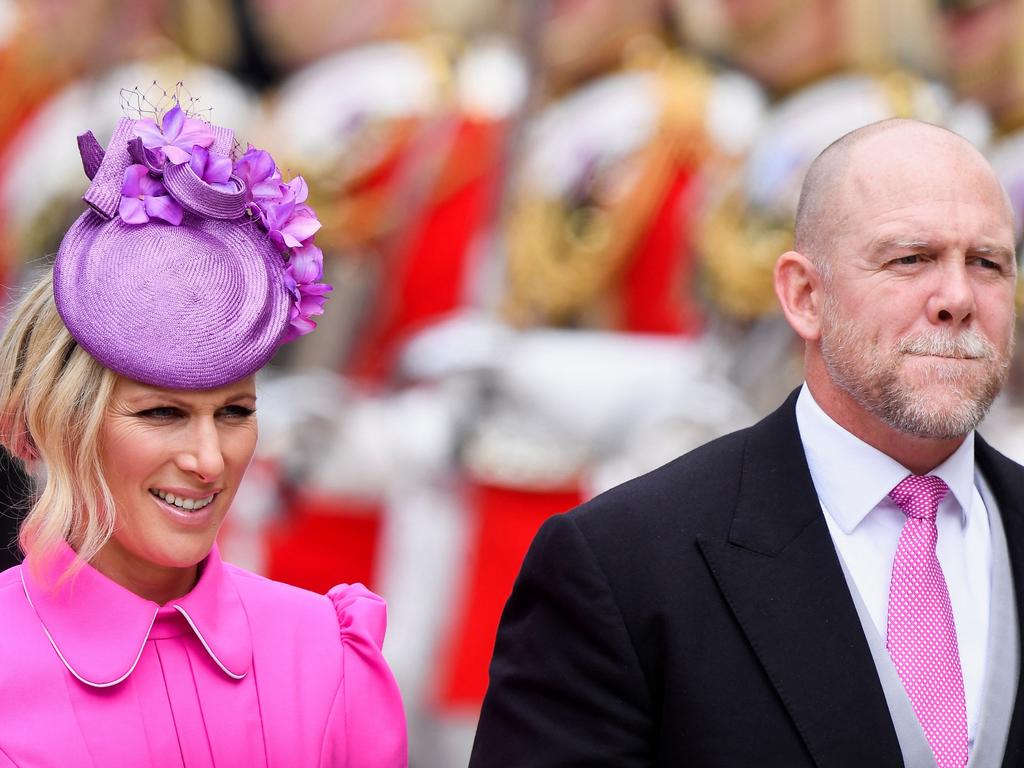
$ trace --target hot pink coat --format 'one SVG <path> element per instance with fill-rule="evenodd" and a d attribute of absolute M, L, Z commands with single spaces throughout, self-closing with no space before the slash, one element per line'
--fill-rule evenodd
<path fill-rule="evenodd" d="M 75 579 L 57 590 L 47 589 L 26 565 L 0 572 L 0 768 L 55 766 L 61 767 L 290 768 L 333 766 L 340 768 L 400 768 L 407 765 L 405 724 L 399 691 L 380 652 L 385 626 L 385 603 L 360 585 L 342 585 L 321 596 L 266 579 L 222 562 L 215 547 L 205 562 L 200 579 L 191 593 L 162 607 L 129 592 L 87 565 Z M 65 546 L 53 566 L 63 572 L 74 556 Z"/>

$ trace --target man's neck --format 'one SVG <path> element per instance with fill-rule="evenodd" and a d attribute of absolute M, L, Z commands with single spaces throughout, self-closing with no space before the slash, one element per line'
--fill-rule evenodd
<path fill-rule="evenodd" d="M 846 392 L 833 384 L 829 386 L 808 378 L 807 385 L 815 401 L 827 415 L 843 428 L 864 442 L 892 458 L 915 474 L 925 475 L 950 457 L 963 442 L 964 436 L 948 439 L 925 438 L 912 435 L 897 430 L 876 416 L 867 412 Z"/>

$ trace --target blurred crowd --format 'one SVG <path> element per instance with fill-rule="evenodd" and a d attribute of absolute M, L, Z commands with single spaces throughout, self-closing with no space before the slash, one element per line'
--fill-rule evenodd
<path fill-rule="evenodd" d="M 777 311 L 770 278 L 775 258 L 787 249 L 803 172 L 819 151 L 852 128 L 894 115 L 921 118 L 961 133 L 990 156 L 1019 213 L 1024 213 L 1024 0 L 109 0 L 0 0 L 0 280 L 8 297 L 51 257 L 65 229 L 81 211 L 85 184 L 74 136 L 90 128 L 104 144 L 118 119 L 133 110 L 166 108 L 177 100 L 193 114 L 234 128 L 241 141 L 272 151 L 280 166 L 305 177 L 321 221 L 326 280 L 335 286 L 318 332 L 283 349 L 259 388 L 260 444 L 222 539 L 226 559 L 321 592 L 339 581 L 362 581 L 388 598 L 390 617 L 385 651 L 406 697 L 413 768 L 452 768 L 466 763 L 500 611 L 530 540 L 544 518 L 762 415 L 800 381 L 799 347 Z M 982 431 L 997 447 L 1024 461 L 1024 367 L 1014 368 L 1010 386 Z"/>

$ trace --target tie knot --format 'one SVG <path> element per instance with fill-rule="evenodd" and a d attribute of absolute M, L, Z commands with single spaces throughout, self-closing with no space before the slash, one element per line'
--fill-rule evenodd
<path fill-rule="evenodd" d="M 938 505 L 950 490 L 945 482 L 937 476 L 930 476 L 908 475 L 888 494 L 907 516 L 920 519 L 935 519 Z"/>

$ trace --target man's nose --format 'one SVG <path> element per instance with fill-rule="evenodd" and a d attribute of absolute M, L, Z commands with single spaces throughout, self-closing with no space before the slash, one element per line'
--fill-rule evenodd
<path fill-rule="evenodd" d="M 929 302 L 929 318 L 934 324 L 958 326 L 970 322 L 975 311 L 975 294 L 966 263 L 960 262 L 941 264 L 939 268 L 938 284 Z"/>
<path fill-rule="evenodd" d="M 177 462 L 180 469 L 194 475 L 203 482 L 212 482 L 219 478 L 224 469 L 224 461 L 220 443 L 220 437 L 214 418 L 196 418 L 190 426 L 187 443 L 178 454 Z"/>

